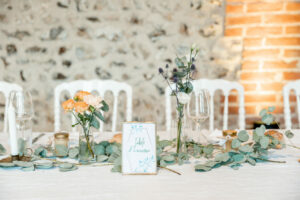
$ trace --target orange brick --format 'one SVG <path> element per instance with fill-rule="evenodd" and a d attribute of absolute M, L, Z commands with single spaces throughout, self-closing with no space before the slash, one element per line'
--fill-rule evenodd
<path fill-rule="evenodd" d="M 238 96 L 234 94 L 230 94 L 228 97 L 228 102 L 230 103 L 234 103 L 238 102 Z M 223 96 L 221 96 L 221 101 L 220 99 L 221 103 L 225 103 L 224 102 L 225 97 Z"/>
<path fill-rule="evenodd" d="M 287 69 L 296 68 L 297 66 L 298 61 L 287 62 L 289 63 L 282 61 L 265 61 L 263 67 L 265 69 Z"/>
<path fill-rule="evenodd" d="M 242 36 L 242 33 L 243 29 L 241 28 L 229 28 L 225 30 L 225 36 Z"/>
<path fill-rule="evenodd" d="M 229 106 L 228 109 L 228 113 L 231 114 L 239 114 L 239 106 Z M 245 106 L 246 115 L 247 114 L 256 114 L 256 107 L 254 106 Z M 224 111 L 224 107 L 222 105 L 221 109 L 221 113 L 225 112 Z"/>
<path fill-rule="evenodd" d="M 290 27 L 286 27 L 286 33 L 289 34 L 300 34 L 300 26 L 288 26 Z"/>
<path fill-rule="evenodd" d="M 227 5 L 226 8 L 226 13 L 243 13 L 243 5 Z"/>
<path fill-rule="evenodd" d="M 295 57 L 299 58 L 300 56 L 300 50 L 296 49 L 288 49 L 284 51 L 284 56 L 287 57 Z"/>
<path fill-rule="evenodd" d="M 286 9 L 288 11 L 299 11 L 300 9 L 300 2 L 289 2 L 288 4 L 287 2 Z"/>
<path fill-rule="evenodd" d="M 295 80 L 300 79 L 300 72 L 284 72 L 283 75 L 284 80 Z"/>
<path fill-rule="evenodd" d="M 227 25 L 238 25 L 251 24 L 260 23 L 261 21 L 261 16 L 240 16 L 238 17 L 227 17 L 226 22 Z"/>
<path fill-rule="evenodd" d="M 295 23 L 300 22 L 300 15 L 298 14 L 279 14 L 277 15 L 269 15 L 265 16 L 265 22 L 268 23 Z"/>
<path fill-rule="evenodd" d="M 279 38 L 267 38 L 266 43 L 268 45 L 296 45 L 296 46 L 300 45 L 300 37 L 283 37 Z"/>
<path fill-rule="evenodd" d="M 242 65 L 242 70 L 255 70 L 259 69 L 259 62 L 255 61 L 244 61 Z"/>
<path fill-rule="evenodd" d="M 243 55 L 244 58 L 264 58 L 266 57 L 273 58 L 279 55 L 280 51 L 279 49 L 264 49 L 260 50 L 244 50 Z"/>
<path fill-rule="evenodd" d="M 289 102 L 296 102 L 296 97 L 294 93 L 293 94 L 293 89 L 290 93 L 289 100 Z M 280 101 L 283 102 L 284 100 L 283 101 L 283 97 L 284 96 L 280 95 Z"/>
<path fill-rule="evenodd" d="M 274 94 L 248 94 L 246 95 L 245 96 L 245 102 L 249 102 L 247 103 L 254 102 L 276 102 L 276 95 Z"/>
<path fill-rule="evenodd" d="M 247 7 L 247 12 L 266 12 L 275 11 L 279 11 L 283 9 L 283 3 L 266 3 L 260 2 L 262 3 L 256 3 L 248 4 Z"/>
<path fill-rule="evenodd" d="M 257 89 L 257 84 L 253 83 L 244 83 L 242 84 L 243 86 L 245 91 L 256 91 Z"/>
<path fill-rule="evenodd" d="M 271 83 L 262 83 L 261 86 L 261 90 L 264 91 L 280 91 L 280 93 L 282 89 L 284 84 L 280 82 L 275 82 Z"/>
<path fill-rule="evenodd" d="M 262 44 L 262 39 L 260 38 L 245 38 L 244 41 L 244 46 L 247 47 L 254 47 L 261 46 Z"/>
<path fill-rule="evenodd" d="M 252 36 L 258 36 L 273 35 L 277 35 L 282 33 L 282 27 L 249 27 L 246 32 L 247 35 Z"/>
<path fill-rule="evenodd" d="M 252 80 L 254 81 L 275 80 L 277 76 L 277 73 L 275 72 L 242 72 L 240 76 L 240 79 L 243 80 Z"/>

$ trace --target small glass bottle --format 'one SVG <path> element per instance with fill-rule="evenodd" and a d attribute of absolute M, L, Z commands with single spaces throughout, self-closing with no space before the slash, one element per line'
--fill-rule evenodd
<path fill-rule="evenodd" d="M 69 141 L 69 135 L 68 133 L 60 132 L 61 133 L 56 133 L 54 134 L 55 148 L 55 155 L 58 157 L 64 157 L 68 155 Z"/>
<path fill-rule="evenodd" d="M 225 147 L 225 151 L 228 152 L 232 149 L 231 144 L 232 144 L 232 140 L 236 138 L 237 138 L 237 131 L 235 130 L 223 130 L 223 138 L 224 136 L 226 140 Z"/>

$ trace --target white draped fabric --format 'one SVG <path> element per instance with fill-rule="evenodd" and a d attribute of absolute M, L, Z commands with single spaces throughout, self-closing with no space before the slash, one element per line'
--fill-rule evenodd
<path fill-rule="evenodd" d="M 95 199 L 104 200 L 108 199 L 115 200 L 153 199 L 158 200 L 192 200 L 207 199 L 238 200 L 243 199 L 248 200 L 265 200 L 269 199 L 276 200 L 300 200 L 300 164 L 297 159 L 300 159 L 300 150 L 294 148 L 288 147 L 283 150 L 271 150 L 270 159 L 288 161 L 284 164 L 272 163 L 258 163 L 256 167 L 245 163 L 239 170 L 234 170 L 228 167 L 221 167 L 208 172 L 195 172 L 193 167 L 194 163 L 186 164 L 179 166 L 171 166 L 169 167 L 183 174 L 181 176 L 162 169 L 159 171 L 158 175 L 145 175 L 141 176 L 135 175 L 130 176 L 110 172 L 111 166 L 92 167 L 90 166 L 82 166 L 78 170 L 69 172 L 59 172 L 58 169 L 42 170 L 38 170 L 31 172 L 25 172 L 18 170 L 14 170 L 0 169 L 0 200 L 54 200 L 67 199 L 76 200 Z M 295 130 L 295 136 L 292 140 L 294 144 L 300 146 L 300 130 Z M 7 138 L 1 133 L 0 139 L 0 143 L 7 143 Z M 39 142 L 46 141 L 41 139 Z M 50 135 L 46 134 L 45 138 Z"/>

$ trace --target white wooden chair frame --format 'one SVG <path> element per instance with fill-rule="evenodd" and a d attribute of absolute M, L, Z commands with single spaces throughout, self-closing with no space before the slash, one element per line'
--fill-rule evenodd
<path fill-rule="evenodd" d="M 60 131 L 60 108 L 61 110 L 60 96 L 63 91 L 66 91 L 73 97 L 77 91 L 83 90 L 92 92 L 96 90 L 103 99 L 106 91 L 112 91 L 114 98 L 113 108 L 112 127 L 112 132 L 116 131 L 117 116 L 118 102 L 118 97 L 120 92 L 123 91 L 126 93 L 127 100 L 126 111 L 126 120 L 131 122 L 132 116 L 132 87 L 128 84 L 111 80 L 80 80 L 58 85 L 55 89 L 54 105 L 55 113 L 55 131 Z M 101 120 L 100 125 L 100 131 L 103 131 L 104 124 Z M 75 119 L 72 115 L 72 123 L 75 123 Z M 72 131 L 77 130 L 74 127 Z"/>
<path fill-rule="evenodd" d="M 289 99 L 289 95 L 291 90 L 294 90 L 296 97 L 297 104 L 299 127 L 300 125 L 300 80 L 296 80 L 298 81 L 293 81 L 286 84 L 283 88 L 284 109 L 284 113 L 285 123 L 286 129 L 289 129 L 289 131 L 292 127 L 291 115 Z"/>
<path fill-rule="evenodd" d="M 22 87 L 16 84 L 4 82 L 0 81 L 0 92 L 4 94 L 5 100 L 5 106 L 4 123 L 4 128 L 3 130 L 5 134 L 8 130 L 8 126 L 7 128 L 8 122 L 7 124 L 8 117 L 7 119 L 8 113 L 8 104 L 10 92 L 15 91 L 22 91 Z"/>
<path fill-rule="evenodd" d="M 225 98 L 224 105 L 223 130 L 226 130 L 228 127 L 228 97 L 231 90 L 237 90 L 239 97 L 239 128 L 244 130 L 245 126 L 245 119 L 244 96 L 244 89 L 242 85 L 237 82 L 233 82 L 225 80 L 219 79 L 209 80 L 211 79 L 200 79 L 192 81 L 192 83 L 194 88 L 193 92 L 197 101 L 200 89 L 206 89 L 209 91 L 210 99 L 210 108 L 209 125 L 209 129 L 211 132 L 214 128 L 214 95 L 217 90 L 221 90 Z M 166 99 L 166 130 L 170 132 L 171 126 L 172 115 L 171 112 L 171 90 L 168 86 L 165 91 Z M 173 88 L 176 85 L 172 85 Z"/>

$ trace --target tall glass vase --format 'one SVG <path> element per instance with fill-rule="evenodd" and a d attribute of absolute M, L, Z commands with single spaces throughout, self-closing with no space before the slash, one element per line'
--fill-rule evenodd
<path fill-rule="evenodd" d="M 79 132 L 79 154 L 78 158 L 80 163 L 87 164 L 95 161 L 96 159 L 94 153 L 94 138 L 93 133 L 90 129 L 89 127 L 82 127 Z"/>
<path fill-rule="evenodd" d="M 176 153 L 178 154 L 182 151 L 183 147 L 183 141 L 182 141 L 184 134 L 183 135 L 184 115 L 184 111 L 185 107 L 184 105 L 179 103 L 177 106 L 177 125 L 176 129 L 177 133 L 176 140 Z"/>

